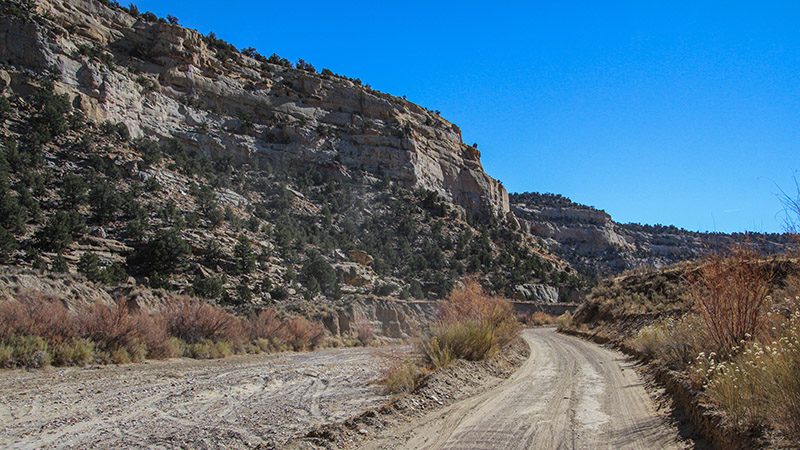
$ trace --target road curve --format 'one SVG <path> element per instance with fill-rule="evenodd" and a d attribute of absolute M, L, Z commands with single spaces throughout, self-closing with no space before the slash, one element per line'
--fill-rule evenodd
<path fill-rule="evenodd" d="M 689 444 L 681 440 L 677 429 L 658 411 L 632 364 L 620 353 L 571 336 L 561 335 L 551 328 L 527 329 L 522 335 L 531 347 L 531 356 L 511 378 L 480 395 L 460 402 L 416 420 L 392 436 L 368 444 L 366 448 L 388 448 L 401 444 L 403 448 L 470 449 L 646 449 L 687 448 Z"/>

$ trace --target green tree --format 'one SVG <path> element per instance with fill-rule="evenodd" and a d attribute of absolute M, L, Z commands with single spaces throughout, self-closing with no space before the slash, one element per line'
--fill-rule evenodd
<path fill-rule="evenodd" d="M 53 260 L 51 264 L 50 270 L 56 273 L 66 273 L 70 270 L 67 262 L 62 253 L 58 253 Z"/>
<path fill-rule="evenodd" d="M 59 252 L 63 250 L 68 246 L 80 235 L 84 233 L 85 229 L 85 225 L 82 217 L 76 212 L 57 211 L 47 222 L 43 228 L 36 235 L 36 241 L 41 248 L 46 251 Z"/>
<path fill-rule="evenodd" d="M 122 204 L 122 198 L 115 187 L 103 180 L 97 180 L 93 185 L 90 192 L 89 199 L 96 219 L 101 223 L 106 223 L 112 219 L 118 212 Z"/>
<path fill-rule="evenodd" d="M 256 255 L 253 250 L 249 239 L 244 236 L 240 236 L 236 245 L 234 248 L 234 254 L 236 266 L 236 272 L 239 274 L 246 274 L 252 272 L 256 267 Z"/>
<path fill-rule="evenodd" d="M 192 289 L 195 295 L 209 299 L 218 299 L 225 293 L 224 284 L 224 278 L 221 276 L 214 276 L 206 277 L 199 274 L 195 276 L 192 286 Z"/>
<path fill-rule="evenodd" d="M 87 197 L 88 186 L 84 179 L 79 175 L 70 173 L 65 176 L 61 184 L 60 193 L 63 204 L 65 208 L 75 208 L 82 204 L 86 201 Z"/>
<path fill-rule="evenodd" d="M 129 258 L 129 262 L 132 266 L 137 268 L 142 273 L 149 275 L 168 275 L 175 272 L 183 263 L 190 250 L 189 244 L 184 240 L 176 230 L 170 229 L 161 230 L 132 254 Z"/>
<path fill-rule="evenodd" d="M 0 262 L 6 263 L 10 262 L 11 258 L 13 254 L 18 248 L 18 242 L 15 236 L 3 227 L 0 227 Z"/>
<path fill-rule="evenodd" d="M 319 252 L 313 251 L 304 263 L 301 273 L 301 277 L 307 290 L 311 293 L 321 292 L 327 295 L 336 296 L 338 293 L 338 282 L 335 270 Z"/>
<path fill-rule="evenodd" d="M 82 255 L 77 266 L 78 272 L 82 274 L 91 281 L 98 282 L 104 281 L 103 273 L 99 257 L 95 254 L 91 252 L 87 252 Z"/>

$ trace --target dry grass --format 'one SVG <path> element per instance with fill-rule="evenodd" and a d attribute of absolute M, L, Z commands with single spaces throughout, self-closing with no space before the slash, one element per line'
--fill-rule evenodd
<path fill-rule="evenodd" d="M 418 387 L 421 381 L 428 372 L 417 363 L 409 359 L 405 359 L 400 363 L 389 368 L 383 375 L 380 382 L 383 386 L 386 394 L 399 394 L 412 392 Z"/>
<path fill-rule="evenodd" d="M 742 352 L 730 361 L 717 361 L 714 355 L 701 355 L 695 368 L 696 372 L 708 379 L 705 386 L 709 397 L 723 409 L 737 426 L 769 426 L 783 432 L 800 443 L 800 311 L 794 313 L 783 327 L 778 339 L 766 343 L 754 342 L 747 344 Z"/>
<path fill-rule="evenodd" d="M 428 363 L 435 367 L 445 367 L 455 359 L 478 360 L 488 358 L 519 335 L 520 325 L 515 316 L 511 304 L 503 299 L 486 295 L 477 281 L 473 279 L 465 279 L 462 287 L 456 287 L 440 305 L 438 318 L 422 341 L 421 348 Z"/>
<path fill-rule="evenodd" d="M 700 352 L 706 350 L 706 342 L 703 338 L 703 324 L 696 314 L 688 314 L 678 319 L 666 318 L 644 327 L 634 336 L 627 341 L 628 345 L 648 359 L 657 359 L 663 364 L 673 369 L 680 370 L 685 369 L 690 366 Z"/>

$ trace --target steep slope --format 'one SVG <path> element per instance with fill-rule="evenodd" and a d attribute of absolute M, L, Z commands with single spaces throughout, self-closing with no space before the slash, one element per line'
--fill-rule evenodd
<path fill-rule="evenodd" d="M 269 305 L 322 318 L 333 332 L 346 332 L 357 314 L 375 321 L 379 331 L 409 332 L 412 327 L 395 307 L 356 308 L 352 305 L 375 305 L 374 299 L 433 299 L 445 294 L 460 276 L 477 273 L 488 289 L 511 295 L 519 285 L 526 292 L 545 292 L 551 301 L 557 288 L 581 286 L 582 280 L 569 266 L 520 229 L 509 213 L 508 198 L 503 186 L 483 172 L 477 150 L 462 143 L 459 129 L 433 112 L 324 70 L 320 74 L 302 60 L 295 66 L 275 55 L 267 59 L 251 49 L 240 51 L 212 35 L 205 36 L 159 18 L 95 0 L 17 1 L 0 3 L 0 210 L 0 260 L 9 266 L 39 269 L 43 278 L 54 272 L 77 273 L 109 292 L 142 287 L 192 294 L 243 312 Z"/>
<path fill-rule="evenodd" d="M 749 233 L 732 234 L 692 232 L 672 226 L 625 224 L 614 222 L 609 214 L 589 206 L 578 204 L 560 195 L 531 193 L 510 195 L 513 212 L 525 230 L 531 234 L 542 238 L 550 250 L 566 260 L 581 273 L 591 278 L 600 278 L 621 273 L 625 270 L 643 267 L 662 267 L 682 261 L 692 260 L 710 252 L 719 252 L 738 242 L 748 241 L 765 253 L 777 253 L 785 250 L 792 241 L 788 235 Z"/>

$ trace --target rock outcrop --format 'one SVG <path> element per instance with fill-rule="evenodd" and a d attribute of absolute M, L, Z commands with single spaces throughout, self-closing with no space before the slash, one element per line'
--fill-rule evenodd
<path fill-rule="evenodd" d="M 721 251 L 738 242 L 748 242 L 766 253 L 781 252 L 791 241 L 787 235 L 749 233 L 737 235 L 692 232 L 671 226 L 650 226 L 634 224 L 621 224 L 613 221 L 610 215 L 603 211 L 585 205 L 577 204 L 557 194 L 511 194 L 512 210 L 524 230 L 544 240 L 549 249 L 566 260 L 577 270 L 587 276 L 599 278 L 620 273 L 628 269 L 643 267 L 663 267 L 677 262 L 695 259 L 709 252 Z"/>
<path fill-rule="evenodd" d="M 58 89 L 70 95 L 89 119 L 99 122 L 107 120 L 124 123 L 133 137 L 173 137 L 199 151 L 227 157 L 254 166 L 261 164 L 323 164 L 335 171 L 339 165 L 366 170 L 380 177 L 388 177 L 409 187 L 436 191 L 474 217 L 503 216 L 509 211 L 508 194 L 501 184 L 483 171 L 478 150 L 463 143 L 459 128 L 431 111 L 397 97 L 377 92 L 357 82 L 328 73 L 321 74 L 273 63 L 253 52 L 248 56 L 234 52 L 230 45 L 179 26 L 105 6 L 95 0 L 47 0 L 35 2 L 40 21 L 25 21 L 9 16 L 0 18 L 0 62 L 30 68 L 49 68 L 54 71 Z"/>

